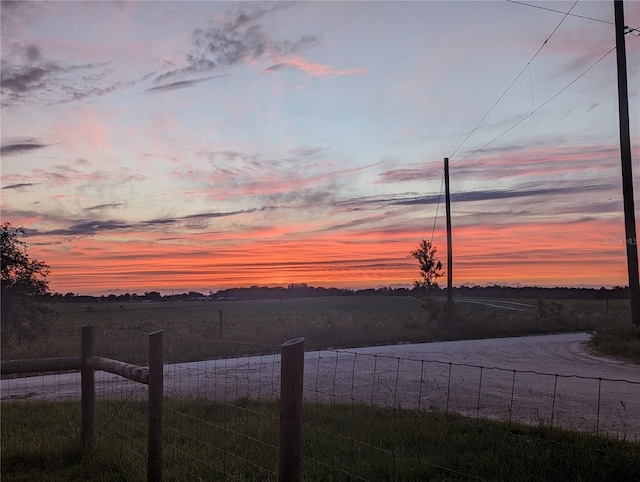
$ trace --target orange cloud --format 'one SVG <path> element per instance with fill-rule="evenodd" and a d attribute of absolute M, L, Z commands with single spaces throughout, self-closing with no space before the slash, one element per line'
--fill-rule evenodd
<path fill-rule="evenodd" d="M 338 70 L 332 68 L 324 64 L 310 62 L 302 57 L 296 55 L 292 55 L 279 59 L 278 63 L 264 70 L 265 73 L 274 74 L 279 70 L 289 68 L 297 69 L 309 75 L 316 76 L 339 76 L 360 74 L 364 72 L 363 68 Z"/>
<path fill-rule="evenodd" d="M 205 233 L 192 238 L 187 234 L 170 239 L 159 233 L 135 233 L 117 232 L 65 242 L 55 236 L 32 238 L 29 244 L 33 255 L 51 265 L 51 289 L 59 292 L 102 293 L 115 288 L 138 293 L 151 290 L 216 290 L 226 287 L 260 285 L 284 285 L 295 282 L 304 282 L 319 286 L 358 287 L 405 284 L 410 285 L 419 275 L 418 267 L 408 254 L 426 234 L 417 229 L 367 231 L 331 232 L 312 236 L 296 235 L 294 225 L 253 232 L 245 237 L 229 234 Z M 593 220 L 568 224 L 544 223 L 521 225 L 465 226 L 454 230 L 454 285 L 487 283 L 567 286 L 586 285 L 605 286 L 626 284 L 625 244 L 620 221 Z M 434 237 L 438 258 L 446 262 L 446 244 L 443 230 L 437 230 Z"/>

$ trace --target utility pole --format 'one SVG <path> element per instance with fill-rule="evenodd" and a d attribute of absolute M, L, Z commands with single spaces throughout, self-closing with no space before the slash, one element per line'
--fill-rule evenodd
<path fill-rule="evenodd" d="M 452 283 L 452 246 L 451 223 L 450 193 L 449 182 L 449 159 L 445 157 L 444 162 L 445 194 L 446 208 L 447 249 L 447 314 L 450 322 L 452 320 L 453 314 Z"/>
<path fill-rule="evenodd" d="M 640 288 L 634 202 L 629 117 L 626 55 L 624 13 L 624 5 L 622 0 L 614 0 L 615 27 L 617 66 L 620 142 L 622 173 L 623 195 L 627 260 L 630 295 L 631 318 L 633 325 L 640 326 Z"/>

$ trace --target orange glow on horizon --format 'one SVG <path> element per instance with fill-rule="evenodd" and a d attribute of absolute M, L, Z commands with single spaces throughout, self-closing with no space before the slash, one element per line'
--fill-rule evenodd
<path fill-rule="evenodd" d="M 115 291 L 130 292 L 185 290 L 207 291 L 246 286 L 285 286 L 291 283 L 307 283 L 314 286 L 357 288 L 410 285 L 419 277 L 418 264 L 407 256 L 425 234 L 416 231 L 328 233 L 298 239 L 285 235 L 291 228 L 282 227 L 260 232 L 263 238 L 256 235 L 237 240 L 215 234 L 168 239 L 147 233 L 117 233 L 95 237 L 79 237 L 70 242 L 56 242 L 55 237 L 32 238 L 29 243 L 31 253 L 51 266 L 51 291 L 96 294 Z M 480 226 L 461 227 L 454 230 L 454 285 L 495 283 L 549 286 L 572 286 L 583 285 L 606 286 L 626 284 L 626 261 L 623 239 L 601 235 L 619 231 L 619 223 L 599 220 L 568 224 L 540 224 Z M 446 264 L 446 244 L 444 230 L 437 230 L 434 239 L 438 258 Z"/>

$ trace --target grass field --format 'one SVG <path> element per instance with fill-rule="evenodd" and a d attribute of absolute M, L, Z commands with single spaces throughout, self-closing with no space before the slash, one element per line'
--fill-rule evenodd
<path fill-rule="evenodd" d="M 28 346 L 3 347 L 2 359 L 78 356 L 80 326 L 95 326 L 97 352 L 114 352 L 122 360 L 144 364 L 146 333 L 164 328 L 166 362 L 234 355 L 226 352 L 230 342 L 241 342 L 243 353 L 277 351 L 281 342 L 304 335 L 307 350 L 411 342 L 422 342 L 579 331 L 595 331 L 591 344 L 600 351 L 640 361 L 640 337 L 627 318 L 627 301 L 611 301 L 608 310 L 604 301 L 564 301 L 544 303 L 545 316 L 540 316 L 537 300 L 508 300 L 532 305 L 532 311 L 513 311 L 475 303 L 457 303 L 454 321 L 429 320 L 415 298 L 387 297 L 339 297 L 259 301 L 57 304 L 58 317 L 49 333 Z M 303 480 L 351 480 L 342 470 L 357 473 L 366 480 L 468 480 L 468 475 L 486 480 L 531 481 L 535 480 L 632 481 L 640 472 L 640 445 L 541 427 L 512 426 L 440 413 L 385 409 L 356 405 L 306 405 Z M 98 436 L 94 452 L 79 450 L 79 410 L 76 402 L 52 403 L 2 404 L 2 479 L 9 481 L 137 481 L 145 478 L 146 429 L 137 426 L 145 409 L 141 402 L 127 402 L 128 409 L 117 416 L 121 432 L 108 439 L 108 431 Z M 179 441 L 165 440 L 165 480 L 276 480 L 277 465 L 277 405 L 267 402 L 240 401 L 241 408 L 202 400 L 165 401 L 168 426 L 182 418 Z M 99 411 L 118 410 L 116 402 L 99 402 Z M 222 430 L 203 432 L 203 419 Z M 247 416 L 247 410 L 262 413 L 262 418 Z M 179 472 L 178 468 L 187 466 L 189 476 Z M 211 347 L 193 352 L 193 345 Z M 189 343 L 194 338 L 212 343 Z M 246 440 L 262 440 L 256 446 Z M 177 442 L 181 450 L 172 449 Z"/>
<path fill-rule="evenodd" d="M 278 345 L 291 338 L 306 337 L 306 350 L 386 344 L 513 336 L 578 331 L 593 331 L 601 335 L 592 346 L 608 353 L 640 360 L 640 337 L 628 321 L 628 302 L 621 300 L 611 301 L 608 310 L 604 301 L 586 300 L 546 302 L 546 316 L 541 318 L 537 309 L 538 300 L 510 300 L 532 305 L 533 311 L 514 311 L 476 304 L 457 303 L 454 323 L 429 319 L 416 298 L 375 296 L 371 297 L 335 297 L 254 301 L 188 302 L 57 304 L 58 319 L 53 323 L 52 331 L 30 345 L 3 347 L 2 359 L 73 356 L 78 354 L 80 326 L 93 324 L 97 333 L 97 349 L 100 349 L 101 334 L 122 353 L 139 353 L 140 335 L 164 328 L 167 362 L 182 361 L 204 356 L 219 356 L 220 347 L 213 344 L 210 353 L 190 353 L 183 342 L 180 349 L 171 348 L 172 340 L 191 338 L 239 342 L 255 346 L 246 350 L 264 351 L 266 347 Z M 624 348 L 619 346 L 620 341 L 615 341 L 621 326 L 623 331 Z"/>
<path fill-rule="evenodd" d="M 437 412 L 419 412 L 376 408 L 368 406 L 307 404 L 304 413 L 305 427 L 302 479 L 308 481 L 352 480 L 345 472 L 373 481 L 431 480 L 435 481 L 470 480 L 469 476 L 492 481 L 635 481 L 640 471 L 640 444 L 616 441 L 541 427 L 529 427 L 469 419 Z M 92 452 L 84 454 L 78 445 L 78 403 L 9 404 L 2 409 L 2 477 L 4 481 L 69 481 L 132 482 L 145 480 L 146 438 L 136 427 L 145 410 L 139 402 L 122 414 L 126 446 L 115 446 L 102 434 Z M 165 442 L 165 480 L 231 480 L 264 481 L 277 480 L 278 410 L 276 404 L 245 401 L 238 407 L 197 400 L 179 402 L 167 400 L 168 425 L 175 426 L 178 419 L 191 421 L 180 425 L 182 434 L 179 438 L 168 436 Z M 250 414 L 261 411 L 260 419 Z"/>

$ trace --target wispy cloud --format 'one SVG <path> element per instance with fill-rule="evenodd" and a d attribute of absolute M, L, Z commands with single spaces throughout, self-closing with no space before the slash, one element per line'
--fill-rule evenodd
<path fill-rule="evenodd" d="M 605 191 L 611 190 L 612 186 L 607 184 L 581 186 L 579 191 L 574 186 L 568 187 L 554 187 L 548 188 L 526 189 L 495 190 L 491 189 L 467 192 L 451 193 L 451 203 L 461 203 L 494 200 L 499 200 L 524 197 L 563 195 L 576 195 L 576 192 L 592 192 Z M 392 203 L 399 205 L 415 205 L 434 204 L 438 202 L 438 194 L 404 199 L 398 199 Z"/>
<path fill-rule="evenodd" d="M 424 166 L 417 166 L 415 167 L 402 167 L 386 170 L 379 174 L 376 183 L 383 183 L 381 184 L 391 183 L 410 182 L 439 179 L 442 175 L 443 170 L 429 169 Z"/>
<path fill-rule="evenodd" d="M 79 222 L 68 227 L 69 228 L 56 229 L 39 233 L 37 234 L 54 235 L 79 235 L 83 236 L 96 234 L 105 231 L 112 231 L 117 230 L 130 229 L 133 225 L 113 220 L 100 221 L 96 220 L 89 220 L 87 221 Z"/>
<path fill-rule="evenodd" d="M 106 203 L 108 204 L 103 204 L 92 206 L 85 208 L 85 211 L 97 211 L 111 208 L 115 208 L 124 206 L 124 204 L 120 203 Z"/>
<path fill-rule="evenodd" d="M 56 224 L 68 226 L 49 230 L 32 231 L 31 235 L 45 236 L 49 235 L 62 236 L 91 236 L 116 231 L 125 231 L 140 233 L 154 229 L 159 226 L 179 225 L 184 227 L 185 223 L 204 222 L 212 219 L 228 217 L 251 213 L 256 209 L 247 209 L 224 212 L 210 212 L 189 214 L 177 217 L 156 218 L 138 221 L 129 221 L 113 219 L 74 219 L 70 216 L 64 219 L 59 216 L 54 216 Z M 99 211 L 109 207 L 119 207 L 118 203 L 88 207 L 84 211 Z M 23 216 L 29 213 L 22 213 Z M 39 213 L 43 217 L 48 217 Z"/>
<path fill-rule="evenodd" d="M 70 185 L 81 182 L 90 183 L 95 187 L 99 185 L 103 182 L 115 182 L 119 183 L 143 181 L 148 176 L 125 169 L 120 172 L 115 173 L 101 170 L 88 171 L 80 168 L 87 163 L 83 160 L 78 160 L 73 164 L 67 165 L 59 164 L 50 166 L 48 169 L 33 169 L 24 173 L 9 174 L 2 176 L 5 181 L 17 183 L 37 183 L 46 184 L 51 186 Z"/>
<path fill-rule="evenodd" d="M 145 90 L 147 92 L 164 92 L 182 89 L 191 87 L 199 84 L 205 82 L 215 79 L 223 77 L 223 75 L 217 75 L 213 76 L 210 76 L 198 79 L 177 81 L 162 85 L 151 87 Z"/>
<path fill-rule="evenodd" d="M 23 154 L 28 153 L 42 149 L 51 145 L 42 142 L 35 138 L 29 137 L 14 139 L 4 141 L 0 147 L 0 155 L 7 156 Z"/>
<path fill-rule="evenodd" d="M 28 187 L 32 187 L 38 185 L 37 183 L 17 183 L 19 184 L 14 184 L 2 187 L 3 190 L 18 189 L 23 189 Z"/>
<path fill-rule="evenodd" d="M 476 157 L 458 163 L 453 161 L 450 168 L 452 175 L 465 179 L 480 179 L 503 180 L 520 178 L 542 176 L 546 178 L 556 178 L 561 175 L 583 178 L 587 176 L 601 179 L 603 171 L 608 169 L 613 173 L 613 166 L 617 168 L 619 161 L 619 148 L 615 145 L 587 145 L 572 147 L 553 147 L 533 149 L 525 145 L 516 146 L 512 145 L 502 148 L 486 149 Z M 640 146 L 635 146 L 634 151 L 640 154 Z"/>
<path fill-rule="evenodd" d="M 279 155 L 267 156 L 258 152 L 235 150 L 200 150 L 199 155 L 210 162 L 206 165 L 188 165 L 172 172 L 172 178 L 181 179 L 198 188 L 192 192 L 208 192 L 217 199 L 239 199 L 243 198 L 256 199 L 267 205 L 280 204 L 300 206 L 300 201 L 308 205 L 317 203 L 323 199 L 330 199 L 332 195 L 339 191 L 338 187 L 349 182 L 354 183 L 358 174 L 374 167 L 377 163 L 355 166 L 340 162 L 340 156 L 331 152 L 327 149 L 310 147 L 287 150 Z"/>
<path fill-rule="evenodd" d="M 142 224 L 147 224 L 151 225 L 156 224 L 171 224 L 184 221 L 203 220 L 226 217 L 255 212 L 257 209 L 248 209 L 244 210 L 239 210 L 227 212 L 212 212 L 192 214 L 174 218 L 160 218 L 146 221 Z"/>
<path fill-rule="evenodd" d="M 533 148 L 527 145 L 510 145 L 485 149 L 472 158 L 450 162 L 450 174 L 452 181 L 500 180 L 513 182 L 524 178 L 556 179 L 560 176 L 585 179 L 586 178 L 601 179 L 607 169 L 612 175 L 619 162 L 619 147 L 614 145 L 588 145 L 565 147 L 560 146 Z M 442 179 L 443 171 L 442 165 L 413 164 L 401 164 L 381 172 L 375 182 L 382 184 L 389 184 Z M 634 153 L 640 154 L 640 146 L 634 146 Z"/>
<path fill-rule="evenodd" d="M 54 104 L 80 100 L 88 97 L 103 96 L 125 87 L 130 87 L 134 85 L 135 81 L 122 81 L 113 79 L 110 70 L 110 61 L 76 64 L 43 60 L 39 54 L 30 56 L 28 64 L 19 64 L 3 59 L 1 63 L 0 88 L 3 107 L 13 107 L 28 102 L 37 102 L 45 104 Z"/>
<path fill-rule="evenodd" d="M 279 62 L 265 69 L 264 72 L 272 74 L 282 70 L 293 69 L 301 71 L 309 75 L 322 77 L 329 76 L 338 76 L 360 74 L 364 72 L 363 68 L 341 70 L 332 68 L 324 64 L 310 62 L 299 56 L 290 56 L 281 58 Z"/>
<path fill-rule="evenodd" d="M 186 67 L 172 69 L 155 76 L 156 86 L 148 90 L 163 91 L 186 87 L 193 85 L 190 80 L 178 81 L 166 83 L 174 78 L 218 70 L 242 64 L 257 64 L 264 60 L 272 65 L 262 70 L 266 73 L 273 73 L 285 69 L 294 69 L 313 76 L 335 76 L 350 75 L 362 73 L 364 69 L 336 69 L 324 64 L 312 62 L 297 54 L 316 45 L 321 41 L 321 36 L 311 34 L 298 36 L 294 39 L 277 39 L 265 29 L 259 21 L 272 13 L 292 5 L 288 3 L 247 3 L 235 4 L 222 15 L 222 20 L 204 28 L 193 30 L 190 51 L 185 55 Z"/>

